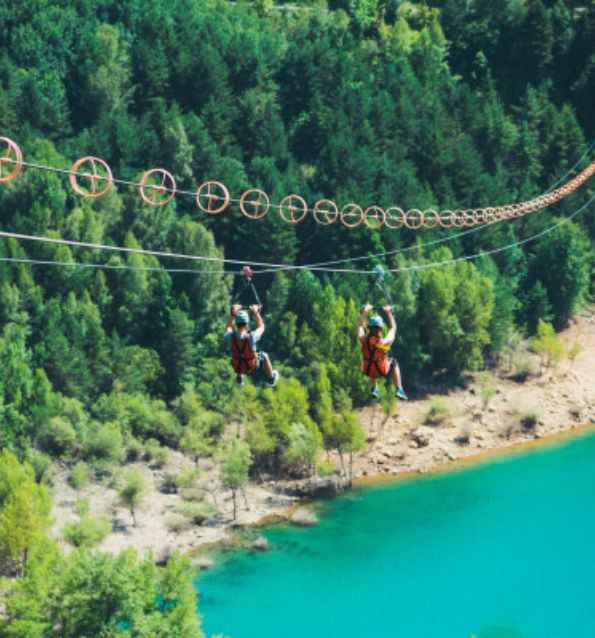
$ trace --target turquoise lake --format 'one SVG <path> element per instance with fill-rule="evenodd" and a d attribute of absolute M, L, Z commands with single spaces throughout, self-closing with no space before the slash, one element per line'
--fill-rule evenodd
<path fill-rule="evenodd" d="M 423 478 L 359 489 L 320 507 L 321 525 L 310 529 L 271 528 L 264 533 L 274 548 L 266 554 L 238 553 L 226 556 L 217 568 L 198 577 L 199 607 L 206 635 L 221 634 L 235 638 L 465 638 L 595 638 L 595 435 L 590 435 L 561 444 L 499 458 L 477 466 Z"/>

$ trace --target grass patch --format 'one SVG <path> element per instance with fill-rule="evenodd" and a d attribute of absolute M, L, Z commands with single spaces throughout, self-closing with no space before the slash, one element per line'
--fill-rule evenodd
<path fill-rule="evenodd" d="M 194 525 L 201 525 L 214 514 L 214 508 L 210 505 L 204 502 L 184 502 L 176 507 L 176 512 L 191 520 Z"/>
<path fill-rule="evenodd" d="M 452 414 L 452 409 L 448 400 L 444 398 L 440 398 L 433 400 L 425 415 L 423 421 L 424 424 L 434 426 L 438 426 L 444 423 Z"/>

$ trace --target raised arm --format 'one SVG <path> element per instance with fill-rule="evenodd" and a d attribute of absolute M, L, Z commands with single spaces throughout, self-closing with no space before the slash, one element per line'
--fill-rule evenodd
<path fill-rule="evenodd" d="M 255 318 L 256 322 L 256 329 L 253 333 L 255 339 L 259 339 L 265 331 L 265 326 L 264 322 L 260 313 L 260 307 L 255 304 L 250 306 L 250 310 L 251 310 Z"/>
<path fill-rule="evenodd" d="M 364 326 L 367 314 L 372 310 L 372 306 L 368 304 L 365 304 L 362 309 L 362 312 L 358 324 L 358 336 L 360 339 L 365 338 L 366 334 Z"/>
<path fill-rule="evenodd" d="M 237 313 L 241 308 L 240 304 L 236 304 L 231 307 L 230 314 L 226 324 L 226 334 L 232 332 L 233 330 L 233 323 L 235 316 Z"/>
<path fill-rule="evenodd" d="M 392 307 L 388 305 L 383 308 L 387 316 L 389 324 L 389 330 L 386 336 L 382 340 L 383 345 L 392 345 L 396 337 L 397 331 L 397 327 L 392 308 Z"/>

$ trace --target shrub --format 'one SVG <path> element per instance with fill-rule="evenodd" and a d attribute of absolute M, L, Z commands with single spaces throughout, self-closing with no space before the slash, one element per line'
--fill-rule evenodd
<path fill-rule="evenodd" d="M 471 424 L 467 423 L 464 423 L 459 426 L 457 433 L 455 437 L 455 442 L 461 445 L 465 445 L 469 444 L 473 429 Z"/>
<path fill-rule="evenodd" d="M 97 424 L 88 432 L 84 446 L 84 450 L 85 458 L 89 459 L 95 462 L 100 461 L 104 464 L 117 462 L 122 459 L 122 437 L 118 425 L 114 423 L 109 423 L 100 426 Z"/>
<path fill-rule="evenodd" d="M 180 514 L 172 514 L 166 521 L 166 526 L 169 531 L 175 533 L 180 533 L 188 530 L 192 527 L 192 523 L 187 517 Z"/>
<path fill-rule="evenodd" d="M 89 478 L 89 470 L 87 465 L 83 462 L 79 462 L 72 468 L 70 476 L 70 483 L 74 489 L 78 490 L 82 490 L 88 484 Z"/>
<path fill-rule="evenodd" d="M 479 374 L 478 381 L 483 410 L 487 409 L 490 401 L 496 393 L 497 389 L 492 376 L 489 372 L 485 371 Z"/>
<path fill-rule="evenodd" d="M 39 483 L 51 484 L 53 481 L 53 465 L 51 457 L 38 450 L 31 448 L 27 451 L 26 460 L 33 468 L 35 475 L 35 480 Z"/>
<path fill-rule="evenodd" d="M 75 510 L 79 517 L 81 518 L 88 514 L 90 510 L 90 503 L 88 498 L 81 498 L 76 501 L 75 506 Z"/>
<path fill-rule="evenodd" d="M 170 473 L 166 473 L 163 479 L 161 484 L 160 491 L 165 494 L 174 494 L 178 492 L 178 485 L 177 481 L 176 476 Z"/>
<path fill-rule="evenodd" d="M 501 438 L 509 439 L 512 435 L 514 433 L 518 431 L 518 423 L 513 420 L 505 420 L 497 426 L 498 433 Z"/>
<path fill-rule="evenodd" d="M 535 375 L 535 366 L 530 356 L 525 353 L 517 353 L 513 358 L 513 364 L 515 372 L 514 377 L 517 381 L 522 382 L 526 381 L 531 376 Z"/>
<path fill-rule="evenodd" d="M 142 442 L 132 436 L 128 441 L 126 447 L 126 459 L 132 462 L 140 460 L 145 452 Z"/>
<path fill-rule="evenodd" d="M 329 459 L 322 459 L 318 461 L 316 468 L 318 475 L 323 476 L 329 476 L 333 474 L 338 471 L 337 465 L 333 460 Z"/>
<path fill-rule="evenodd" d="M 432 402 L 424 418 L 424 423 L 428 425 L 437 426 L 441 424 L 449 417 L 450 417 L 452 412 L 450 404 L 445 398 L 438 398 Z"/>
<path fill-rule="evenodd" d="M 200 475 L 200 471 L 197 468 L 183 471 L 176 477 L 176 481 L 178 488 L 184 489 L 191 488 L 195 487 L 198 479 Z"/>
<path fill-rule="evenodd" d="M 524 430 L 531 430 L 535 428 L 539 420 L 541 413 L 539 409 L 533 406 L 521 405 L 515 408 L 515 411 L 519 418 L 520 424 Z"/>
<path fill-rule="evenodd" d="M 583 346 L 579 341 L 575 341 L 572 345 L 567 352 L 567 356 L 571 363 L 574 363 L 575 360 L 583 350 Z"/>
<path fill-rule="evenodd" d="M 154 466 L 161 467 L 164 465 L 169 454 L 169 450 L 161 445 L 156 439 L 151 438 L 146 441 L 145 446 L 145 455 L 148 461 L 152 461 Z"/>
<path fill-rule="evenodd" d="M 122 473 L 122 483 L 118 490 L 118 496 L 121 503 L 129 509 L 133 520 L 133 524 L 136 525 L 136 513 L 142 502 L 147 491 L 147 487 L 144 475 L 139 466 L 132 466 Z"/>
<path fill-rule="evenodd" d="M 537 337 L 533 338 L 530 343 L 532 351 L 540 355 L 543 364 L 548 368 L 551 364 L 555 368 L 563 356 L 565 351 L 564 345 L 558 338 L 552 325 L 540 319 L 538 323 L 537 332 Z"/>
<path fill-rule="evenodd" d="M 195 487 L 188 488 L 184 488 L 177 490 L 181 498 L 186 501 L 194 501 L 199 502 L 203 500 L 205 496 L 205 490 L 201 488 Z"/>
<path fill-rule="evenodd" d="M 213 515 L 214 511 L 214 507 L 204 502 L 189 502 L 181 503 L 176 509 L 176 511 L 191 520 L 195 525 L 201 525 Z"/>
<path fill-rule="evenodd" d="M 569 407 L 569 413 L 576 421 L 580 420 L 583 414 L 584 410 L 584 405 L 578 401 L 574 401 Z"/>
<path fill-rule="evenodd" d="M 40 438 L 41 445 L 49 454 L 60 456 L 70 451 L 76 442 L 76 432 L 70 421 L 62 417 L 58 416 L 52 418 L 41 431 Z"/>
<path fill-rule="evenodd" d="M 103 515 L 92 516 L 87 514 L 82 517 L 80 521 L 69 524 L 64 527 L 62 533 L 65 540 L 77 548 L 88 548 L 93 547 L 101 543 L 111 532 L 112 526 L 107 516 Z"/>

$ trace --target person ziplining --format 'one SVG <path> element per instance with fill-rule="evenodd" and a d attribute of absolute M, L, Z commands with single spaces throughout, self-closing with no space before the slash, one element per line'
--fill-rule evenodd
<path fill-rule="evenodd" d="M 373 315 L 368 319 L 367 332 L 364 324 L 368 314 L 374 307 L 366 303 L 363 308 L 358 325 L 358 337 L 360 341 L 362 350 L 362 372 L 370 378 L 372 386 L 371 394 L 377 400 L 380 395 L 377 381 L 381 378 L 390 378 L 395 388 L 395 397 L 404 400 L 409 400 L 402 386 L 400 368 L 396 358 L 389 356 L 389 351 L 396 337 L 397 328 L 392 307 L 387 305 L 383 309 L 389 320 L 389 330 L 386 336 L 382 336 L 384 321 L 378 313 Z"/>
<path fill-rule="evenodd" d="M 261 305 L 258 293 L 252 281 L 253 271 L 246 265 L 241 272 L 243 286 L 233 300 L 224 337 L 232 356 L 232 364 L 238 385 L 243 385 L 245 376 L 249 376 L 262 369 L 271 387 L 275 386 L 280 376 L 279 372 L 273 369 L 270 359 L 267 353 L 258 349 L 258 344 L 265 330 L 265 325 L 261 315 Z M 250 288 L 256 302 L 245 308 L 237 302 L 244 292 Z M 250 318 L 248 310 L 252 312 L 256 321 L 256 330 L 249 331 Z"/>
<path fill-rule="evenodd" d="M 371 394 L 377 400 L 380 395 L 377 381 L 381 378 L 390 378 L 395 388 L 395 397 L 404 400 L 409 400 L 402 386 L 401 372 L 397 360 L 389 354 L 397 333 L 397 327 L 393 312 L 394 305 L 389 291 L 384 281 L 384 269 L 378 265 L 374 269 L 375 278 L 366 295 L 366 302 L 363 306 L 358 325 L 358 338 L 360 342 L 362 353 L 361 371 L 370 378 L 372 386 Z M 382 296 L 388 303 L 381 307 L 374 308 L 367 300 L 375 289 L 380 290 Z M 389 325 L 389 332 L 383 337 L 384 319 L 378 314 L 374 314 L 369 318 L 366 331 L 365 323 L 368 315 L 373 309 L 377 311 L 384 311 L 388 319 Z"/>

